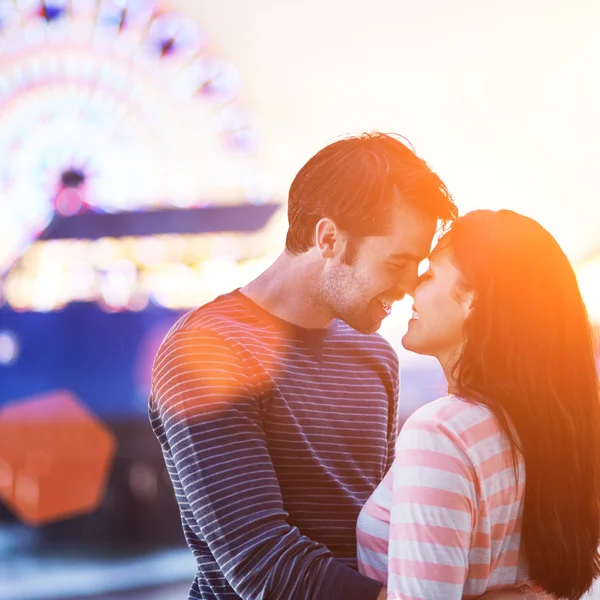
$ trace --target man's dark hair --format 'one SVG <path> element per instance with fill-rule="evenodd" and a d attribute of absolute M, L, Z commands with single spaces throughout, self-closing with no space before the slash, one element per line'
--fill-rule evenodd
<path fill-rule="evenodd" d="M 358 239 L 370 235 L 384 235 L 389 206 L 393 203 L 401 202 L 439 220 L 445 225 L 455 220 L 457 209 L 452 198 L 445 185 L 434 171 L 396 136 L 375 132 L 345 138 L 335 142 L 322 149 L 305 164 L 295 178 L 290 188 L 288 203 L 289 227 L 286 240 L 286 250 L 293 254 L 303 253 L 314 245 L 314 229 L 319 220 L 325 217 L 330 218 L 348 235 Z"/>

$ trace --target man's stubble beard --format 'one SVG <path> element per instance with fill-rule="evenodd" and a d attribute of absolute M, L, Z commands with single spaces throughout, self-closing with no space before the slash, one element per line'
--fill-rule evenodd
<path fill-rule="evenodd" d="M 370 311 L 370 301 L 362 306 L 357 306 L 353 298 L 367 296 L 359 293 L 364 289 L 359 279 L 355 277 L 349 265 L 342 264 L 335 268 L 323 282 L 320 291 L 322 300 L 329 308 L 334 318 L 341 320 L 360 333 L 365 334 L 371 334 L 377 331 L 381 325 L 381 321 L 376 321 L 369 319 Z"/>

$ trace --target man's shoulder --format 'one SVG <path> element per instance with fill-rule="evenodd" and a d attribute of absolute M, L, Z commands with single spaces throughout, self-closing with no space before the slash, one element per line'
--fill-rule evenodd
<path fill-rule="evenodd" d="M 243 328 L 243 306 L 233 293 L 220 296 L 214 300 L 183 315 L 171 328 L 161 343 L 153 363 L 152 389 L 154 393 L 162 387 L 165 381 L 170 382 L 175 372 L 188 377 L 192 372 L 197 380 L 201 375 L 213 385 L 223 386 L 227 381 L 233 381 L 243 377 L 245 363 L 241 346 L 237 341 Z"/>
<path fill-rule="evenodd" d="M 240 343 L 244 336 L 244 332 L 251 327 L 247 324 L 248 312 L 244 305 L 237 297 L 235 291 L 218 297 L 211 302 L 189 311 L 178 319 L 163 339 L 155 359 L 155 367 L 164 362 L 173 363 L 181 360 L 181 355 L 193 353 L 196 358 L 202 356 L 204 361 L 219 360 L 226 356 L 232 361 L 239 362 Z"/>
<path fill-rule="evenodd" d="M 189 335 L 212 335 L 224 340 L 237 338 L 245 329 L 249 329 L 250 325 L 248 320 L 249 312 L 247 308 L 240 300 L 237 292 L 235 291 L 220 296 L 209 302 L 188 312 L 177 320 L 166 337 Z"/>

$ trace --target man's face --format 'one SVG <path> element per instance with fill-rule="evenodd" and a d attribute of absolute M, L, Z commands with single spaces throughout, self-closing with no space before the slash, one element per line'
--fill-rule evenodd
<path fill-rule="evenodd" d="M 346 247 L 346 251 L 336 258 L 328 259 L 323 274 L 320 292 L 321 298 L 334 315 L 361 333 L 373 333 L 379 329 L 384 318 L 390 314 L 393 302 L 400 300 L 407 294 L 413 294 L 418 278 L 418 265 L 429 253 L 437 224 L 436 220 L 398 203 L 389 208 L 388 231 L 382 236 L 369 236 L 357 241 L 357 248 Z"/>

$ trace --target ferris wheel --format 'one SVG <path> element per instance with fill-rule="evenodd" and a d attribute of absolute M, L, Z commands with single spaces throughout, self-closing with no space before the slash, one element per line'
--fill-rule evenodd
<path fill-rule="evenodd" d="M 187 208 L 240 203 L 260 204 L 268 198 L 268 185 L 260 163 L 260 137 L 256 121 L 241 103 L 242 81 L 234 66 L 214 53 L 204 31 L 186 15 L 162 8 L 155 0 L 3 0 L 0 4 L 0 275 L 43 232 L 57 215 L 68 217 L 85 213 L 113 213 L 156 210 L 165 207 Z"/>

